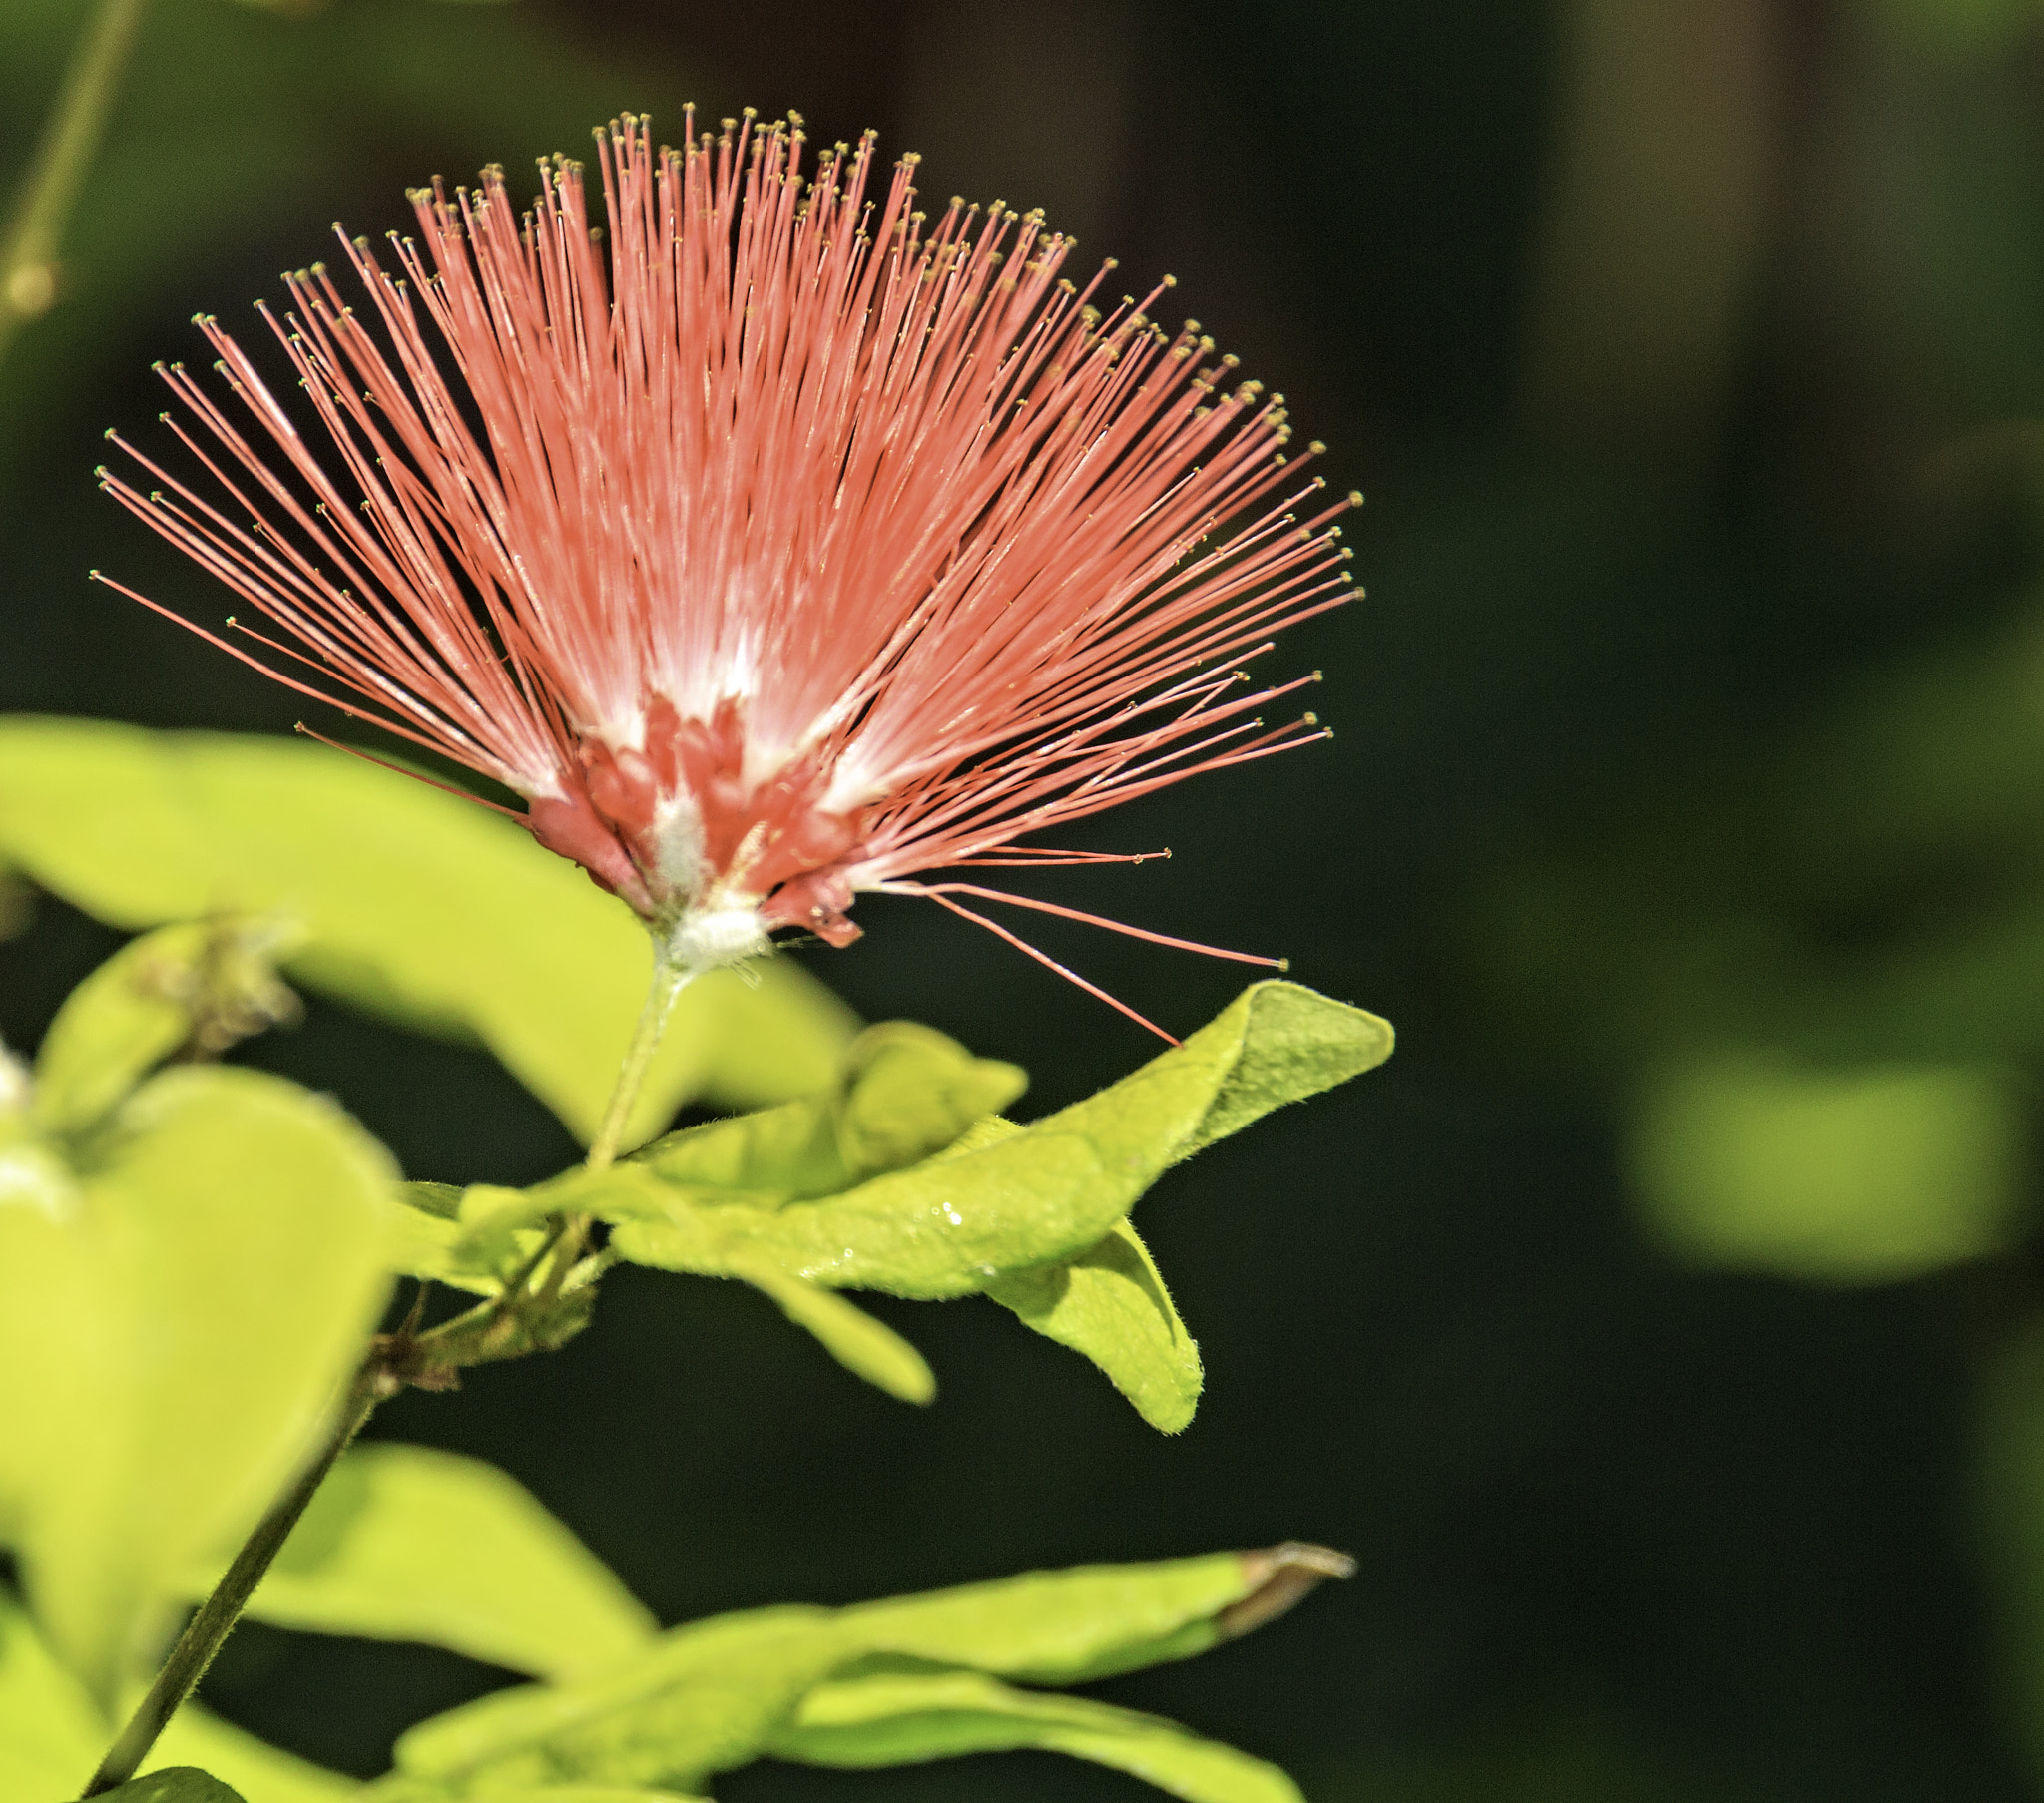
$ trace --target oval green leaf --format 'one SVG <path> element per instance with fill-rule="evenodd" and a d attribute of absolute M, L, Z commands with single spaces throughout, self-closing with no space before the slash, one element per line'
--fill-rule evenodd
<path fill-rule="evenodd" d="M 867 1674 L 858 1667 L 881 1656 L 1035 1682 L 1072 1683 L 1191 1655 L 1273 1618 L 1327 1576 L 1347 1574 L 1349 1562 L 1323 1548 L 1288 1546 L 1153 1564 L 1041 1573 L 837 1609 L 778 1607 L 716 1617 L 675 1629 L 649 1650 L 600 1675 L 574 1683 L 503 1691 L 419 1725 L 399 1741 L 392 1803 L 427 1797 L 434 1783 L 468 1792 L 549 1782 L 652 1785 L 688 1789 L 770 1748 L 803 1698 L 827 1681 Z"/>
<path fill-rule="evenodd" d="M 845 1655 L 828 1609 L 783 1607 L 713 1618 L 673 1631 L 640 1657 L 604 1675 L 563 1686 L 530 1686 L 489 1696 L 414 1727 L 396 1745 L 397 1768 L 402 1776 L 473 1789 L 582 1783 L 694 1790 L 706 1776 L 750 1762 L 806 1692 L 830 1673 Z"/>
<path fill-rule="evenodd" d="M 185 1067 L 152 1078 L 79 1150 L 74 1192 L 56 1204 L 0 1193 L 0 1509 L 21 1560 L 31 1601 L 54 1646 L 109 1704 L 132 1668 L 152 1656 L 171 1588 L 191 1563 L 247 1532 L 320 1433 L 387 1292 L 384 1222 L 394 1171 L 386 1153 L 332 1104 L 275 1078 L 249 1070 Z"/>

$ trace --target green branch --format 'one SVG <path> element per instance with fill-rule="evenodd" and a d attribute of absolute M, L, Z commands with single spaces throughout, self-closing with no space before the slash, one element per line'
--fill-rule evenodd
<path fill-rule="evenodd" d="M 20 326 L 49 310 L 59 294 L 59 255 L 64 231 L 104 133 L 123 71 L 133 47 L 148 0 L 102 0 L 72 54 L 58 98 L 38 140 L 0 243 L 0 358 Z"/>

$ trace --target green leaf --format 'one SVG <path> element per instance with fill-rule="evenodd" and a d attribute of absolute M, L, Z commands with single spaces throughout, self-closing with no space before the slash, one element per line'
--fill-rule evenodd
<path fill-rule="evenodd" d="M 110 1743 L 112 1730 L 76 1678 L 60 1664 L 37 1633 L 30 1618 L 4 1589 L 0 1589 L 0 1798 L 53 1799 L 76 1796 Z"/>
<path fill-rule="evenodd" d="M 287 1628 L 434 1644 L 519 1672 L 563 1679 L 622 1660 L 654 1640 L 658 1624 L 609 1570 L 512 1478 L 488 1464 L 437 1450 L 394 1444 L 367 1444 L 351 1450 L 326 1480 L 248 1606 L 249 1616 Z M 221 1567 L 195 1572 L 185 1590 L 195 1601 L 209 1592 Z"/>
<path fill-rule="evenodd" d="M 1108 1090 L 1017 1131 L 974 1134 L 943 1152 L 825 1199 L 776 1205 L 773 1195 L 713 1199 L 700 1187 L 666 1181 L 658 1157 L 556 1180 L 557 1205 L 589 1208 L 619 1222 L 612 1244 L 634 1262 L 711 1275 L 733 1275 L 735 1258 L 765 1257 L 788 1272 L 831 1287 L 868 1287 L 908 1297 L 936 1299 L 974 1293 L 1002 1272 L 1078 1256 L 1099 1243 L 1167 1167 L 1287 1102 L 1300 1100 L 1374 1067 L 1390 1054 L 1392 1031 L 1378 1018 L 1287 983 L 1258 983 L 1198 1034 Z"/>
<path fill-rule="evenodd" d="M 1084 1699 L 1019 1690 L 976 1672 L 882 1674 L 823 1684 L 805 1696 L 792 1724 L 769 1744 L 774 1757 L 833 1767 L 890 1766 L 964 1754 L 1028 1748 L 1060 1752 L 1130 1773 L 1189 1803 L 1302 1803 L 1297 1788 L 1279 1768 L 1188 1732 L 1171 1721 Z"/>
<path fill-rule="evenodd" d="M 0 1796 L 9 1800 L 74 1797 L 111 1743 L 113 1729 L 72 1674 L 50 1653 L 27 1615 L 4 1591 L 0 1591 Z M 151 1768 L 203 1768 L 257 1803 L 336 1803 L 361 1789 L 354 1781 L 319 1769 L 225 1725 L 196 1704 L 188 1703 L 176 1715 L 150 1755 Z"/>
<path fill-rule="evenodd" d="M 475 1184 L 461 1191 L 455 1220 L 456 1232 L 447 1249 L 447 1267 L 452 1280 L 480 1280 L 493 1290 L 510 1278 L 538 1246 L 541 1223 L 558 1208 L 544 1192 L 521 1190 L 498 1185 Z"/>
<path fill-rule="evenodd" d="M 1036 1331 L 1082 1354 L 1100 1368 L 1150 1425 L 1167 1434 L 1179 1433 L 1194 1417 L 1204 1378 L 1197 1345 L 1185 1328 L 1152 1257 L 1130 1223 L 1124 1219 L 1097 1244 L 1077 1258 L 1000 1277 L 988 1283 L 985 1292 Z"/>
<path fill-rule="evenodd" d="M 231 1784 L 253 1803 L 339 1803 L 358 1796 L 364 1788 L 355 1780 L 320 1767 L 275 1748 L 219 1719 L 197 1703 L 188 1701 L 175 1715 L 151 1753 L 151 1765 L 197 1765 Z"/>
<path fill-rule="evenodd" d="M 691 1789 L 710 1774 L 749 1762 L 793 1706 L 845 1656 L 829 1610 L 791 1606 L 713 1618 L 674 1631 L 625 1667 L 578 1683 L 503 1691 L 414 1727 L 396 1743 L 397 1770 L 405 1777 L 480 1788 L 582 1782 Z"/>
<path fill-rule="evenodd" d="M 1348 1577 L 1353 1562 L 1325 1548 L 1289 1542 L 1276 1548 L 1143 1564 L 1084 1567 L 1030 1574 L 850 1606 L 841 1611 L 844 1628 L 864 1651 L 967 1667 L 1031 1683 L 1073 1684 L 1194 1655 L 1262 1624 L 1291 1606 L 1327 1576 Z"/>
<path fill-rule="evenodd" d="M 540 849 L 523 830 L 481 806 L 316 744 L 199 733 L 155 733 L 99 721 L 17 718 L 0 723 L 0 859 L 95 917 L 131 930 L 209 917 L 225 909 L 284 917 L 304 934 L 286 966 L 296 982 L 417 1029 L 478 1039 L 585 1140 L 594 1131 L 640 1007 L 651 967 L 647 936 L 634 917 L 572 864 Z M 854 1026 L 845 1010 L 793 963 L 775 958 L 746 979 L 731 971 L 704 978 L 684 992 L 632 1122 L 634 1139 L 654 1133 L 690 1096 L 739 1107 L 779 1101 L 827 1086 Z"/>
<path fill-rule="evenodd" d="M 977 1059 L 946 1036 L 914 1023 L 890 1022 L 865 1029 L 847 1048 L 834 1085 L 778 1108 L 705 1125 L 668 1135 L 639 1152 L 635 1159 L 675 1188 L 704 1191 L 710 1201 L 741 1197 L 754 1206 L 779 1206 L 790 1200 L 828 1196 L 946 1149 L 974 1125 L 1020 1097 L 1027 1075 L 1011 1064 Z"/>
<path fill-rule="evenodd" d="M 1391 1024 L 1363 1010 L 1333 1001 L 1297 984 L 1268 980 L 1251 986 L 1235 1003 L 1175 1052 L 1164 1055 L 1149 1070 L 1178 1063 L 1169 1092 L 1162 1082 L 1151 1105 L 1169 1119 L 1187 1103 L 1174 1099 L 1186 1089 L 1199 1101 L 1197 1118 L 1173 1149 L 1172 1162 L 1180 1161 L 1241 1130 L 1279 1108 L 1319 1094 L 1383 1064 L 1395 1048 Z"/>
<path fill-rule="evenodd" d="M 942 1034 L 910 1023 L 889 1023 L 866 1030 L 849 1046 L 837 1084 L 812 1098 L 672 1134 L 645 1149 L 641 1160 L 671 1184 L 749 1206 L 771 1207 L 802 1195 L 842 1189 L 875 1172 L 947 1147 L 976 1121 L 1018 1096 L 1027 1080 L 1015 1066 L 976 1059 Z M 559 1183 L 526 1192 L 479 1184 L 460 1191 L 444 1185 L 406 1185 L 400 1269 L 489 1294 L 535 1244 L 534 1231 L 547 1216 L 575 1203 Z M 920 1354 L 894 1331 L 830 1292 L 741 1249 L 727 1262 L 726 1273 L 759 1287 L 852 1372 L 902 1400 L 925 1404 L 935 1396 L 935 1381 Z"/>
<path fill-rule="evenodd" d="M 501 1287 L 497 1273 L 474 1270 L 462 1255 L 463 1226 L 459 1217 L 464 1190 L 457 1185 L 409 1180 L 396 1186 L 386 1210 L 390 1264 L 393 1272 L 486 1295 L 495 1295 Z"/>
<path fill-rule="evenodd" d="M 435 1784 L 468 1794 L 489 1787 L 577 1782 L 694 1787 L 713 1774 L 750 1761 L 785 1732 L 801 1700 L 827 1679 L 867 1675 L 875 1657 L 961 1667 L 1037 1682 L 1076 1682 L 1192 1654 L 1271 1619 L 1328 1575 L 1347 1575 L 1350 1563 L 1325 1549 L 1289 1544 L 1281 1548 L 1155 1564 L 1043 1573 L 839 1609 L 780 1607 L 721 1616 L 675 1629 L 650 1650 L 604 1673 L 574 1683 L 503 1691 L 419 1725 L 397 1743 L 398 1777 L 376 1792 L 391 1803 L 432 1796 Z"/>
<path fill-rule="evenodd" d="M 157 929 L 131 942 L 73 991 L 50 1026 L 37 1055 L 32 1119 L 45 1131 L 68 1134 L 90 1127 L 126 1097 L 148 1072 L 189 1044 L 214 1057 L 239 1040 L 295 1014 L 296 1000 L 275 978 L 270 961 L 285 937 L 275 921 L 224 916 Z"/>
<path fill-rule="evenodd" d="M 833 1120 L 838 1167 L 810 1193 L 828 1193 L 868 1177 L 907 1166 L 950 1147 L 970 1126 L 1016 1102 L 1027 1087 L 1027 1074 L 1013 1065 L 975 1058 L 944 1035 L 914 1023 L 894 1022 L 868 1029 L 847 1049 L 840 1099 Z"/>
<path fill-rule="evenodd" d="M 150 1079 L 81 1149 L 66 1192 L 0 1188 L 0 1523 L 19 1550 L 29 1596 L 53 1644 L 103 1701 L 113 1698 L 126 1671 L 151 1657 L 165 1621 L 165 1590 L 215 1546 L 241 1539 L 316 1441 L 380 1308 L 387 1284 L 383 1221 L 393 1170 L 386 1153 L 333 1105 L 268 1075 L 238 1069 L 182 1067 Z"/>
<path fill-rule="evenodd" d="M 241 1794 L 203 1771 L 190 1765 L 161 1769 L 134 1779 L 102 1794 L 118 1803 L 247 1803 Z"/>
<path fill-rule="evenodd" d="M 900 1401 L 927 1406 L 936 1397 L 936 1380 L 919 1352 L 893 1330 L 839 1296 L 766 1262 L 739 1260 L 734 1273 L 774 1299 L 790 1321 L 810 1332 L 843 1367 Z"/>
<path fill-rule="evenodd" d="M 1827 1072 L 1760 1058 L 1721 1058 L 1676 1069 L 1647 1093 L 1632 1123 L 1630 1153 L 1638 1201 L 1650 1230 L 1675 1253 L 1695 1263 L 1838 1283 L 1882 1282 L 1905 1278 L 2004 1249 L 2022 1236 L 2028 1214 L 2026 1104 L 2013 1083 L 1992 1070 L 1922 1066 Z"/>

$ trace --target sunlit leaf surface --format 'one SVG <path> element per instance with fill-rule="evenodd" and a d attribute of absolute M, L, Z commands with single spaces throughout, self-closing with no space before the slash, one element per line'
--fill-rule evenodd
<path fill-rule="evenodd" d="M 45 1188 L 21 1181 L 0 1195 L 0 1502 L 34 1607 L 56 1648 L 102 1699 L 111 1700 L 134 1663 L 151 1655 L 163 1622 L 163 1593 L 193 1561 L 248 1531 L 322 1428 L 385 1295 L 384 1195 L 395 1174 L 384 1151 L 328 1101 L 250 1070 L 183 1066 L 146 1082 L 64 1167 L 44 1152 Z"/>
<path fill-rule="evenodd" d="M 664 1146 L 610 1172 L 562 1179 L 559 1193 L 580 1205 L 613 1210 L 621 1221 L 615 1244 L 630 1259 L 676 1269 L 726 1275 L 734 1254 L 763 1255 L 811 1281 L 930 1299 L 974 1293 L 1001 1272 L 1073 1256 L 1095 1246 L 1167 1167 L 1287 1102 L 1299 1100 L 1380 1064 L 1392 1048 L 1390 1029 L 1377 1018 L 1286 983 L 1256 984 L 1210 1025 L 1120 1083 L 1018 1131 L 968 1137 L 948 1150 L 818 1200 L 790 1199 L 787 1189 L 721 1194 L 693 1181 L 668 1181 Z"/>
<path fill-rule="evenodd" d="M 0 1797 L 34 1800 L 75 1797 L 106 1750 L 111 1729 L 78 1680 L 50 1652 L 25 1611 L 0 1588 Z"/>
<path fill-rule="evenodd" d="M 1324 1549 L 1288 1547 L 1148 1565 L 1043 1573 L 839 1609 L 780 1607 L 721 1616 L 676 1629 L 644 1653 L 588 1681 L 502 1692 L 419 1725 L 399 1741 L 397 1775 L 377 1787 L 377 1798 L 402 1803 L 560 1781 L 688 1787 L 767 1752 L 837 1764 L 875 1764 L 1006 1746 L 1047 1746 L 1136 1773 L 1178 1795 L 1221 1803 L 1287 1803 L 1294 1794 L 1282 1773 L 1154 1718 L 977 1681 L 993 1677 L 1062 1684 L 1194 1654 L 1286 1608 L 1322 1577 L 1348 1568 Z M 863 1680 L 906 1673 L 962 1680 L 954 1690 L 875 1692 Z"/>
<path fill-rule="evenodd" d="M 862 1036 L 836 1090 L 773 1111 L 675 1133 L 607 1173 L 570 1173 L 533 1193 L 550 1207 L 592 1210 L 616 1223 L 611 1245 L 622 1257 L 671 1270 L 760 1281 L 764 1269 L 818 1287 L 863 1287 L 926 1300 L 988 1291 L 1033 1327 L 1095 1361 L 1154 1427 L 1176 1433 L 1192 1418 L 1202 1383 L 1197 1349 L 1148 1253 L 1124 1217 L 1168 1166 L 1278 1108 L 1371 1069 L 1390 1054 L 1393 1034 L 1379 1018 L 1287 983 L 1259 983 L 1190 1040 L 1090 1099 L 1022 1128 L 988 1112 L 1020 1092 L 1021 1073 L 977 1060 L 923 1028 L 879 1027 Z"/>

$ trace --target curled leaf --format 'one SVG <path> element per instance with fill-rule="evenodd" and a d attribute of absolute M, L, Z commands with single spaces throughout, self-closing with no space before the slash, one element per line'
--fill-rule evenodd
<path fill-rule="evenodd" d="M 1248 1593 L 1223 1611 L 1215 1623 L 1223 1638 L 1238 1638 L 1283 1615 L 1328 1578 L 1344 1580 L 1355 1575 L 1355 1561 L 1351 1556 L 1317 1544 L 1292 1541 L 1265 1550 L 1244 1555 L 1244 1575 L 1251 1587 Z"/>
<path fill-rule="evenodd" d="M 1391 1031 L 1380 1019 L 1283 982 L 1255 985 L 1210 1025 L 1129 1077 L 1087 1100 L 1014 1132 L 951 1148 L 828 1197 L 773 1205 L 770 1196 L 708 1198 L 700 1186 L 668 1181 L 658 1157 L 557 1180 L 562 1205 L 590 1209 L 620 1223 L 612 1244 L 627 1259 L 673 1269 L 727 1276 L 735 1256 L 763 1257 L 815 1283 L 933 1299 L 976 1293 L 1001 1272 L 1075 1257 L 1099 1243 L 1167 1167 L 1287 1102 L 1299 1100 L 1379 1064 L 1391 1052 Z"/>
<path fill-rule="evenodd" d="M 1204 1378 L 1197 1346 L 1181 1320 L 1152 1257 L 1131 1224 L 1124 1219 L 1097 1244 L 1075 1258 L 998 1277 L 987 1284 L 985 1292 L 1036 1331 L 1080 1353 L 1100 1368 L 1150 1425 L 1167 1434 L 1179 1433 L 1193 1418 Z"/>

